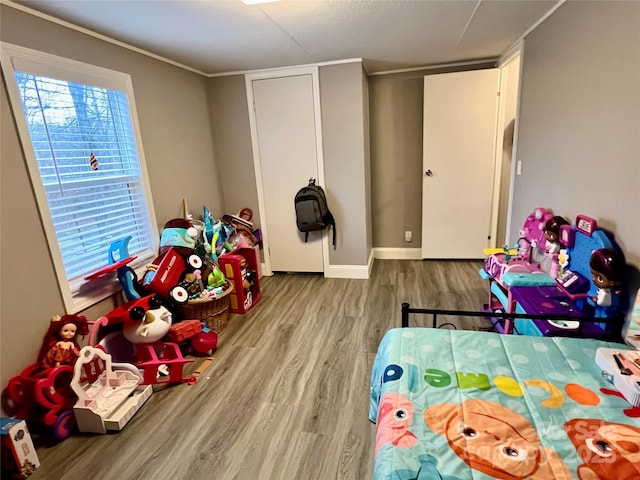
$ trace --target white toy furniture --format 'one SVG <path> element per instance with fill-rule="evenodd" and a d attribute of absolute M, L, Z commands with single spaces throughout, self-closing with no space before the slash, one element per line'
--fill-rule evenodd
<path fill-rule="evenodd" d="M 111 356 L 101 349 L 90 346 L 86 346 L 80 351 L 80 355 L 74 367 L 74 374 L 70 385 L 79 398 L 73 409 L 79 430 L 83 432 L 105 433 L 109 430 L 121 430 L 152 394 L 152 385 L 140 386 L 142 378 L 136 366 L 126 363 L 112 363 Z"/>

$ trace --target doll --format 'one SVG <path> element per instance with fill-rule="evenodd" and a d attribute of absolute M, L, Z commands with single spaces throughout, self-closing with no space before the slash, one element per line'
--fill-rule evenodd
<path fill-rule="evenodd" d="M 546 253 L 551 254 L 555 254 L 559 253 L 561 246 L 559 238 L 560 238 L 560 227 L 563 225 L 570 225 L 562 216 L 554 216 L 546 221 L 544 229 L 545 237 L 546 238 L 545 249 Z"/>
<path fill-rule="evenodd" d="M 615 301 L 622 291 L 618 289 L 614 291 L 614 287 L 621 285 L 625 268 L 625 263 L 623 257 L 616 250 L 609 248 L 604 248 L 593 251 L 589 263 L 592 275 L 592 280 L 597 288 L 597 292 L 596 296 L 590 298 L 597 310 L 606 310 L 608 306 L 615 308 Z"/>
<path fill-rule="evenodd" d="M 45 368 L 57 367 L 61 365 L 69 365 L 73 366 L 79 355 L 80 348 L 76 340 L 78 335 L 83 336 L 88 334 L 88 322 L 85 316 L 77 315 L 65 315 L 61 317 L 56 315 L 52 319 L 48 330 L 44 338 L 38 357 L 38 361 Z"/>

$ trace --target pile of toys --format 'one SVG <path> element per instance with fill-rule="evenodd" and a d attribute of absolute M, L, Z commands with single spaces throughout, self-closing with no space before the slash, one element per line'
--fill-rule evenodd
<path fill-rule="evenodd" d="M 252 231 L 252 211 L 246 209 L 216 221 L 205 207 L 201 221 L 189 217 L 167 220 L 162 231 L 158 255 L 146 268 L 140 279 L 129 265 L 135 258 L 128 253 L 129 237 L 113 242 L 108 253 L 109 265 L 87 276 L 88 280 L 116 273 L 126 299 L 125 303 L 93 322 L 81 315 L 54 316 L 46 332 L 37 360 L 8 381 L 8 401 L 5 410 L 37 427 L 38 431 L 49 429 L 61 441 L 78 428 L 84 432 L 104 433 L 122 429 L 153 392 L 152 386 L 156 384 L 196 383 L 199 371 L 185 376 L 184 367 L 195 359 L 185 357 L 186 353 L 202 354 L 210 365 L 222 327 L 219 321 L 213 325 L 200 315 L 190 315 L 189 305 L 224 306 L 227 318 L 233 290 L 238 290 L 244 310 L 233 310 L 244 314 L 259 298 L 256 247 L 259 243 L 259 231 Z M 81 349 L 79 340 L 87 335 L 89 345 Z"/>
<path fill-rule="evenodd" d="M 225 215 L 222 220 L 215 221 L 205 206 L 202 221 L 185 218 L 170 219 L 164 226 L 160 241 L 159 255 L 148 267 L 140 283 L 142 291 L 155 293 L 164 299 L 174 304 L 182 304 L 190 300 L 219 296 L 230 287 L 219 265 L 219 256 L 232 252 L 238 248 L 253 247 L 258 241 L 251 231 L 250 220 L 237 216 Z"/>

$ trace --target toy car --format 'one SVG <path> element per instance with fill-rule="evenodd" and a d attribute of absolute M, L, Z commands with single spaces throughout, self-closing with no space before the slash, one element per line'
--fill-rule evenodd
<path fill-rule="evenodd" d="M 184 285 L 185 275 L 201 269 L 203 265 L 202 259 L 194 253 L 183 256 L 173 247 L 168 247 L 162 255 L 154 260 L 143 277 L 142 282 L 143 287 L 148 291 L 156 294 L 165 299 L 181 304 L 186 303 L 189 298 L 189 293 L 187 289 Z"/>

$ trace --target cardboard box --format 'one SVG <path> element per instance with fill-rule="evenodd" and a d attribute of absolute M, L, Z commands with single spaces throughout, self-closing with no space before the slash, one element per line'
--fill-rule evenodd
<path fill-rule="evenodd" d="M 0 428 L 2 447 L 2 468 L 7 471 L 13 473 L 14 478 L 27 478 L 34 470 L 40 466 L 39 460 L 30 435 L 24 420 L 12 418 L 0 418 Z"/>

